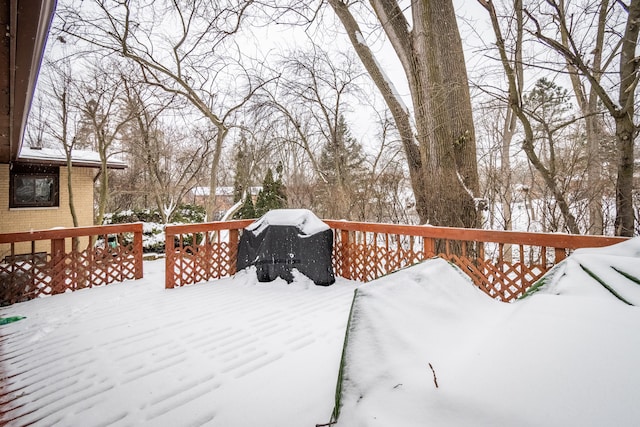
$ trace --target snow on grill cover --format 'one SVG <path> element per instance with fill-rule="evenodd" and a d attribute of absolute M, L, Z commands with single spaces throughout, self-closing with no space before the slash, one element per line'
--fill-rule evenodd
<path fill-rule="evenodd" d="M 327 286 L 333 284 L 335 280 L 332 264 L 333 233 L 329 227 L 310 211 L 305 209 L 278 209 L 270 211 L 246 228 L 241 237 L 238 250 L 237 265 L 238 271 L 251 266 L 255 266 L 258 280 L 262 282 L 272 281 L 279 277 L 291 284 L 294 269 L 308 277 L 317 285 Z"/>

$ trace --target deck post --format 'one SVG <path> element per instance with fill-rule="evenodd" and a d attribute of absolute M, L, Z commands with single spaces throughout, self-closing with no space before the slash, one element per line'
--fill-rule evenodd
<path fill-rule="evenodd" d="M 51 258 L 52 256 L 51 288 L 53 294 L 64 292 L 66 279 L 65 246 L 65 238 L 56 238 L 51 240 Z"/>
<path fill-rule="evenodd" d="M 342 263 L 342 272 L 344 275 L 343 277 L 347 279 L 352 279 L 351 268 L 350 240 L 351 234 L 348 230 L 340 230 L 341 242 L 341 248 L 340 255 Z"/>
<path fill-rule="evenodd" d="M 229 232 L 229 274 L 232 275 L 236 273 L 239 242 L 239 229 L 230 229 Z"/>
<path fill-rule="evenodd" d="M 554 255 L 555 261 L 554 259 L 554 264 L 558 264 L 559 263 L 566 258 L 566 249 L 564 248 L 554 248 Z"/>
<path fill-rule="evenodd" d="M 425 256 L 425 259 L 429 259 L 434 257 L 436 256 L 435 251 L 435 240 L 432 238 L 424 237 L 423 239 L 423 243 L 424 247 L 423 248 Z"/>
<path fill-rule="evenodd" d="M 134 243 L 133 241 L 134 249 L 134 258 L 135 271 L 134 275 L 135 279 L 139 279 L 143 278 L 143 230 L 141 222 L 138 228 L 134 233 Z"/>
<path fill-rule="evenodd" d="M 165 229 L 165 289 L 173 289 L 175 285 L 175 246 L 174 242 L 175 236 L 169 231 L 167 226 Z"/>

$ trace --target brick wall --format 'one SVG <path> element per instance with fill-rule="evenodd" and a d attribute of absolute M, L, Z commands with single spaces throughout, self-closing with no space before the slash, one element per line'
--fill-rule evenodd
<path fill-rule="evenodd" d="M 67 183 L 67 167 L 60 167 L 60 189 L 59 206 L 52 208 L 29 208 L 9 209 L 9 164 L 0 164 L 0 233 L 19 232 L 47 229 L 58 227 L 72 227 L 73 223 L 69 207 L 69 201 Z M 96 170 L 92 168 L 83 168 L 75 167 L 73 171 L 72 179 L 74 203 L 80 226 L 93 226 L 93 180 Z M 29 244 L 16 247 L 16 252 L 31 252 Z M 36 246 L 36 251 L 49 251 L 48 244 L 44 242 Z M 0 247 L 0 261 L 4 256 L 7 248 Z"/>

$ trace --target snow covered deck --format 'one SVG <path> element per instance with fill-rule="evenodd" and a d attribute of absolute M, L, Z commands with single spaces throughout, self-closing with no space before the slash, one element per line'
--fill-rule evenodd
<path fill-rule="evenodd" d="M 241 272 L 232 278 L 173 289 L 164 289 L 163 261 L 146 262 L 144 279 L 36 299 L 0 309 L 0 317 L 27 316 L 22 320 L 0 326 L 0 426 L 209 426 L 232 427 L 259 426 L 312 426 L 330 421 L 338 373 L 342 372 L 339 426 L 461 426 L 613 426 L 636 427 L 640 418 L 640 334 L 636 333 L 640 320 L 640 237 L 608 248 L 578 250 L 551 270 L 526 297 L 511 304 L 498 303 L 475 287 L 469 277 L 443 260 L 430 260 L 363 285 L 341 279 L 332 287 L 318 287 L 299 275 L 290 286 L 281 280 L 259 284 L 254 273 Z M 342 348 L 353 292 L 359 288 L 344 354 Z"/>
<path fill-rule="evenodd" d="M 345 329 L 356 283 L 341 279 L 332 287 L 318 287 L 304 277 L 289 285 L 279 280 L 272 283 L 258 283 L 253 275 L 241 273 L 232 278 L 175 289 L 164 289 L 164 261 L 145 262 L 144 279 L 33 300 L 0 309 L 0 317 L 25 316 L 23 320 L 0 327 L 0 424 L 11 426 L 37 425 L 94 426 L 310 426 L 328 421 L 333 408 L 335 388 Z"/>

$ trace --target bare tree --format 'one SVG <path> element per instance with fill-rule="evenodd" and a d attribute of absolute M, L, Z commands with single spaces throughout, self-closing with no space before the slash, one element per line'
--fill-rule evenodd
<path fill-rule="evenodd" d="M 79 90 L 78 107 L 83 117 L 85 127 L 79 137 L 87 137 L 90 141 L 77 141 L 86 145 L 88 143 L 98 152 L 101 163 L 99 175 L 100 185 L 98 197 L 98 209 L 95 220 L 96 224 L 102 224 L 106 210 L 109 196 L 109 175 L 107 165 L 109 157 L 113 155 L 119 138 L 126 125 L 133 118 L 132 114 L 125 109 L 119 84 L 119 75 L 108 71 L 109 63 L 104 63 L 95 67 L 85 80 L 78 82 Z"/>
<path fill-rule="evenodd" d="M 273 86 L 261 107 L 274 109 L 281 118 L 292 125 L 298 135 L 297 139 L 308 156 L 316 174 L 318 194 L 316 208 L 321 216 L 332 218 L 365 219 L 357 215 L 355 207 L 365 195 L 361 190 L 363 181 L 357 178 L 364 170 L 364 155 L 361 146 L 350 134 L 345 114 L 350 110 L 351 104 L 359 94 L 359 81 L 363 74 L 357 59 L 350 53 L 334 52 L 330 54 L 323 48 L 314 44 L 309 50 L 297 50 L 284 56 L 278 67 L 281 72 L 278 84 Z"/>
<path fill-rule="evenodd" d="M 477 139 L 485 143 L 478 146 L 482 197 L 490 202 L 489 213 L 485 224 L 490 229 L 513 230 L 514 186 L 514 174 L 512 168 L 517 165 L 512 162 L 512 142 L 516 129 L 516 125 L 513 121 L 513 111 L 500 99 L 491 99 L 480 106 L 476 128 L 481 136 Z"/>
<path fill-rule="evenodd" d="M 588 164 L 588 173 L 587 178 L 591 192 L 589 199 L 589 219 L 588 234 L 604 234 L 604 224 L 602 200 L 604 196 L 604 184 L 601 178 L 602 174 L 602 141 L 607 137 L 600 114 L 600 109 L 596 87 L 591 84 L 588 79 L 582 78 L 573 63 L 565 56 L 566 65 L 577 102 L 585 121 L 588 152 L 587 160 Z M 618 49 L 614 48 L 605 57 L 605 37 L 607 16 L 609 12 L 610 4 L 609 0 L 602 0 L 599 5 L 597 12 L 595 43 L 592 52 L 592 71 L 594 80 L 601 84 L 603 73 L 610 67 Z M 561 42 L 565 49 L 570 49 L 572 35 L 568 33 L 566 26 L 560 26 Z M 565 0 L 559 0 L 558 6 L 560 10 L 566 10 Z"/>
<path fill-rule="evenodd" d="M 542 118 L 526 106 L 523 92 L 522 75 L 522 63 L 509 57 L 505 40 L 496 9 L 492 1 L 478 0 L 488 11 L 497 41 L 496 43 L 501 62 L 506 74 L 508 85 L 509 106 L 514 112 L 523 127 L 524 135 L 522 145 L 523 149 L 532 165 L 537 170 L 556 201 L 559 209 L 562 214 L 567 230 L 572 233 L 579 233 L 579 229 L 564 192 L 558 181 L 558 174 L 554 151 L 555 147 L 554 134 L 574 122 L 573 117 L 566 122 L 553 124 L 548 122 L 547 118 Z M 547 157 L 541 155 L 537 148 L 534 121 L 543 127 L 544 138 L 548 145 Z M 519 39 L 516 49 L 522 49 L 521 38 L 523 27 L 523 22 L 522 10 L 517 15 L 516 26 Z M 516 3 L 517 8 L 522 3 Z M 537 105 L 547 104 L 543 102 Z"/>
<path fill-rule="evenodd" d="M 182 2 L 174 1 L 164 1 L 147 4 L 94 0 L 92 6 L 83 8 L 77 3 L 61 10 L 63 23 L 58 30 L 103 49 L 107 52 L 115 52 L 136 64 L 145 83 L 159 88 L 184 98 L 204 116 L 217 131 L 211 153 L 209 186 L 211 190 L 207 206 L 207 213 L 211 219 L 213 213 L 218 169 L 224 142 L 229 130 L 229 122 L 236 111 L 244 105 L 262 83 L 255 84 L 249 74 L 232 55 L 238 51 L 232 40 L 244 20 L 252 1 L 233 2 L 205 1 Z M 171 25 L 171 33 L 165 33 L 166 25 Z"/>
<path fill-rule="evenodd" d="M 379 131 L 378 137 L 379 145 L 376 151 L 367 156 L 367 173 L 364 177 L 365 185 L 363 191 L 366 197 L 360 199 L 361 217 L 368 221 L 413 224 L 417 219 L 414 213 L 415 204 L 410 192 L 410 184 L 407 179 L 405 171 L 406 162 L 397 132 L 391 118 L 385 114 L 381 114 L 378 119 Z"/>
<path fill-rule="evenodd" d="M 635 54 L 640 30 L 640 0 L 631 0 L 629 4 L 601 2 L 595 4 L 597 10 L 595 35 L 576 29 L 580 22 L 568 8 L 572 6 L 575 13 L 584 13 L 589 5 L 578 6 L 566 5 L 558 0 L 549 0 L 544 2 L 534 3 L 531 8 L 522 8 L 530 23 L 526 30 L 544 46 L 559 54 L 569 72 L 581 76 L 590 85 L 590 101 L 585 96 L 585 90 L 579 88 L 576 92 L 581 109 L 586 116 L 596 118 L 590 108 L 600 103 L 614 122 L 617 152 L 616 209 L 615 234 L 625 236 L 632 236 L 634 232 L 633 190 L 634 144 L 639 129 L 635 122 L 635 103 L 637 86 L 640 79 L 638 67 L 640 62 Z M 497 38 L 497 43 L 503 64 L 508 60 L 504 46 L 504 37 L 501 31 L 493 0 L 478 0 L 489 12 Z M 618 61 L 618 73 L 609 73 L 607 82 L 603 81 L 604 72 L 612 61 Z M 597 122 L 588 123 L 589 131 L 595 139 L 599 131 Z M 504 66 L 511 86 L 513 71 Z M 518 94 L 510 98 L 511 105 L 518 105 Z M 574 76 L 573 87 L 579 86 Z M 605 49 L 609 51 L 603 64 Z M 611 95 L 614 90 L 618 96 Z"/>
<path fill-rule="evenodd" d="M 48 134 L 62 146 L 66 157 L 68 202 L 74 228 L 80 225 L 79 224 L 74 202 L 74 195 L 72 181 L 72 152 L 77 141 L 75 133 L 77 114 L 77 107 L 73 104 L 77 99 L 77 91 L 74 95 L 75 87 L 69 62 L 64 60 L 55 64 L 51 62 L 45 63 L 46 71 L 48 93 L 47 94 L 50 101 L 49 109 L 55 120 L 46 120 L 45 125 Z M 78 244 L 76 239 L 73 244 Z"/>
<path fill-rule="evenodd" d="M 195 137 L 190 137 L 176 129 L 172 129 L 162 122 L 162 115 L 171 107 L 175 107 L 175 97 L 157 96 L 151 88 L 138 84 L 125 75 L 121 75 L 127 111 L 132 118 L 126 129 L 126 136 L 125 140 L 129 154 L 143 163 L 142 173 L 145 177 L 146 189 L 149 190 L 163 222 L 168 223 L 179 204 L 191 189 L 198 176 L 202 173 L 214 135 L 204 130 L 193 131 L 185 126 Z"/>

